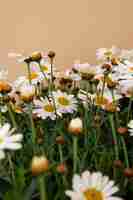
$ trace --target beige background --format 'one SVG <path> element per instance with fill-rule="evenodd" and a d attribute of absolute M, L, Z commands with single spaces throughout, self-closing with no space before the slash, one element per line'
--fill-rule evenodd
<path fill-rule="evenodd" d="M 132 26 L 133 12 L 132 13 L 133 5 L 133 0 L 0 0 L 1 5 L 0 8 L 0 61 L 1 65 L 8 66 L 10 79 L 14 79 L 19 74 L 23 71 L 24 73 L 24 67 L 20 65 L 16 65 L 14 60 L 9 59 L 7 56 L 8 52 L 14 51 L 19 52 L 24 52 L 27 54 L 35 50 L 45 50 L 52 49 L 56 51 L 57 57 L 56 56 L 57 65 L 62 68 L 67 67 L 76 59 L 81 59 L 83 62 L 88 61 L 94 63 L 95 61 L 95 50 L 99 47 L 109 47 L 113 44 L 126 48 L 132 48 L 133 24 Z"/>

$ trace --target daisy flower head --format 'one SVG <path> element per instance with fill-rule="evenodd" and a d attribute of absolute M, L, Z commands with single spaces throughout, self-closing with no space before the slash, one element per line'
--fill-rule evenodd
<path fill-rule="evenodd" d="M 106 60 L 110 60 L 114 57 L 119 53 L 119 49 L 117 47 L 113 46 L 110 48 L 100 48 L 96 50 L 96 56 L 97 60 L 106 61 Z"/>
<path fill-rule="evenodd" d="M 35 94 L 35 86 L 28 83 L 28 84 L 23 85 L 20 89 L 20 96 L 22 100 L 28 102 L 32 100 Z"/>
<path fill-rule="evenodd" d="M 22 148 L 21 142 L 23 138 L 22 134 L 19 133 L 15 134 L 11 134 L 16 130 L 12 129 L 10 131 L 10 124 L 6 123 L 4 125 L 0 127 L 0 159 L 4 158 L 5 157 L 5 153 L 4 150 L 17 150 L 21 148 Z"/>
<path fill-rule="evenodd" d="M 130 120 L 128 124 L 128 130 L 130 134 L 130 136 L 133 136 L 133 120 Z"/>
<path fill-rule="evenodd" d="M 73 96 L 75 95 L 68 94 L 65 92 L 63 92 L 59 90 L 54 92 L 53 93 L 53 98 L 54 96 L 56 106 L 59 113 L 72 113 L 77 110 L 77 101 L 75 97 Z"/>
<path fill-rule="evenodd" d="M 103 173 L 99 172 L 94 172 L 92 173 L 88 171 L 86 171 L 82 173 L 81 176 L 75 174 L 73 178 L 73 191 L 70 190 L 66 191 L 66 195 L 70 197 L 73 200 L 122 200 L 121 198 L 113 196 L 118 191 L 118 187 L 116 186 L 115 185 L 114 181 L 108 179 L 110 178 L 101 174 Z"/>
<path fill-rule="evenodd" d="M 49 119 L 54 120 L 56 119 L 56 114 L 60 115 L 59 114 L 59 113 L 56 112 L 54 104 L 52 100 L 50 99 L 44 98 L 46 99 L 42 98 L 39 100 L 34 100 L 35 109 L 34 107 L 33 112 L 33 113 L 37 115 L 39 117 L 43 119 L 51 118 Z"/>

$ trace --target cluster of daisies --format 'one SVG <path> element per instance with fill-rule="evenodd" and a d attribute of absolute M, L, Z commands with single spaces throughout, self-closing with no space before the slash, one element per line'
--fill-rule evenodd
<path fill-rule="evenodd" d="M 109 49 L 105 48 L 97 49 L 96 53 L 97 61 L 97 65 L 91 65 L 87 63 L 82 64 L 77 60 L 70 68 L 63 72 L 59 72 L 56 67 L 54 61 L 55 53 L 51 51 L 49 53 L 35 52 L 28 56 L 24 56 L 20 54 L 10 53 L 9 56 L 17 58 L 17 62 L 25 62 L 27 69 L 27 75 L 18 77 L 12 84 L 7 79 L 7 70 L 1 70 L 0 73 L 0 159 L 4 159 L 6 150 L 17 150 L 21 148 L 22 144 L 23 135 L 19 133 L 13 134 L 18 128 L 9 129 L 12 127 L 7 120 L 3 121 L 3 113 L 10 112 L 12 111 L 18 114 L 29 113 L 30 110 L 32 117 L 42 120 L 55 120 L 58 118 L 62 118 L 69 114 L 73 119 L 74 113 L 79 114 L 79 107 L 81 106 L 87 110 L 97 107 L 107 112 L 120 112 L 119 100 L 125 97 L 129 98 L 132 102 L 133 94 L 133 50 L 123 50 L 113 47 Z M 118 191 L 118 187 L 114 185 L 114 182 L 109 180 L 108 176 L 104 176 L 99 172 L 92 173 L 88 171 L 84 171 L 80 176 L 75 174 L 73 178 L 73 191 L 68 190 L 66 193 L 72 200 L 118 200 L 122 199 L 112 195 Z M 39 171 L 46 170 L 48 167 L 48 161 L 42 157 L 33 160 L 33 168 L 36 174 L 36 168 L 38 171 L 38 164 L 40 164 Z M 83 127 L 82 121 L 79 117 L 71 120 L 69 127 L 70 132 L 80 132 Z M 133 135 L 133 121 L 131 118 L 127 125 L 130 135 Z"/>

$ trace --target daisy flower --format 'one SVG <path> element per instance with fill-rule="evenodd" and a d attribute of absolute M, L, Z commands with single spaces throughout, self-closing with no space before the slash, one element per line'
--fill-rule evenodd
<path fill-rule="evenodd" d="M 49 118 L 53 120 L 57 119 L 56 118 L 56 114 L 60 115 L 58 114 L 60 113 L 56 113 L 55 108 L 53 102 L 45 98 L 46 99 L 41 98 L 40 100 L 34 100 L 35 109 L 33 109 L 33 113 L 37 115 L 39 117 L 43 119 Z"/>
<path fill-rule="evenodd" d="M 77 101 L 74 96 L 75 95 L 69 95 L 65 92 L 62 92 L 59 90 L 55 92 L 53 92 L 53 96 L 55 100 L 55 103 L 57 107 L 57 110 L 61 113 L 72 113 L 77 110 Z"/>
<path fill-rule="evenodd" d="M 121 198 L 113 196 L 118 190 L 118 187 L 113 184 L 115 184 L 114 181 L 111 180 L 110 181 L 108 176 L 103 176 L 101 172 L 97 172 L 91 173 L 88 171 L 86 171 L 82 173 L 81 176 L 75 174 L 73 178 L 73 191 L 70 190 L 66 191 L 66 195 L 70 197 L 73 200 L 122 200 Z"/>
<path fill-rule="evenodd" d="M 96 50 L 96 56 L 98 60 L 102 60 L 105 61 L 112 58 L 112 57 L 117 55 L 119 53 L 119 49 L 117 47 L 113 46 L 111 47 L 113 48 L 100 48 Z"/>
<path fill-rule="evenodd" d="M 14 131 L 14 129 L 11 129 L 10 131 L 10 124 L 6 123 L 4 125 L 0 127 L 0 159 L 4 158 L 5 156 L 4 150 L 17 150 L 21 148 L 22 147 L 21 142 L 23 137 L 22 134 L 12 134 Z"/>
<path fill-rule="evenodd" d="M 23 85 L 20 89 L 20 95 L 21 99 L 25 101 L 29 101 L 32 100 L 35 94 L 35 86 L 28 83 L 28 84 Z"/>
<path fill-rule="evenodd" d="M 133 120 L 131 120 L 130 122 L 129 120 L 128 126 L 128 130 L 130 134 L 130 136 L 133 136 Z"/>

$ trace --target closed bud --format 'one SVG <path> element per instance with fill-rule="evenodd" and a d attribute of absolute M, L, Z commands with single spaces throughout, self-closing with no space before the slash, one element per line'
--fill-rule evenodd
<path fill-rule="evenodd" d="M 129 178 L 132 178 L 133 176 L 133 169 L 131 168 L 125 168 L 124 171 L 124 175 Z"/>
<path fill-rule="evenodd" d="M 54 51 L 49 51 L 48 53 L 48 57 L 51 59 L 53 59 L 55 56 L 56 55 Z"/>
<path fill-rule="evenodd" d="M 83 128 L 83 124 L 81 119 L 79 118 L 74 118 L 76 119 L 72 119 L 69 124 L 68 131 L 73 134 L 76 135 L 78 135 L 82 132 Z"/>
<path fill-rule="evenodd" d="M 27 84 L 28 85 L 23 85 L 20 89 L 20 96 L 21 100 L 26 101 L 24 102 L 28 102 L 32 101 L 35 94 L 35 87 L 33 85 Z"/>
<path fill-rule="evenodd" d="M 31 167 L 31 169 L 32 175 L 36 176 L 41 174 L 42 173 L 46 172 L 47 170 L 48 172 L 49 166 L 49 162 L 45 156 L 34 156 L 32 160 Z"/>
<path fill-rule="evenodd" d="M 61 144 L 61 145 L 65 144 L 65 141 L 63 136 L 57 136 L 56 138 L 56 142 L 57 144 Z"/>
<path fill-rule="evenodd" d="M 127 134 L 128 130 L 128 128 L 124 127 L 119 127 L 118 129 L 117 127 L 117 131 L 120 135 L 124 135 Z"/>
<path fill-rule="evenodd" d="M 119 168 L 123 167 L 123 164 L 121 160 L 115 160 L 114 163 L 114 167 Z"/>
<path fill-rule="evenodd" d="M 31 56 L 32 61 L 39 61 L 42 57 L 41 53 L 39 52 L 33 52 Z"/>
<path fill-rule="evenodd" d="M 62 174 L 68 171 L 67 170 L 67 169 L 65 164 L 63 163 L 62 163 L 58 165 L 56 170 L 58 170 L 56 171 Z"/>

